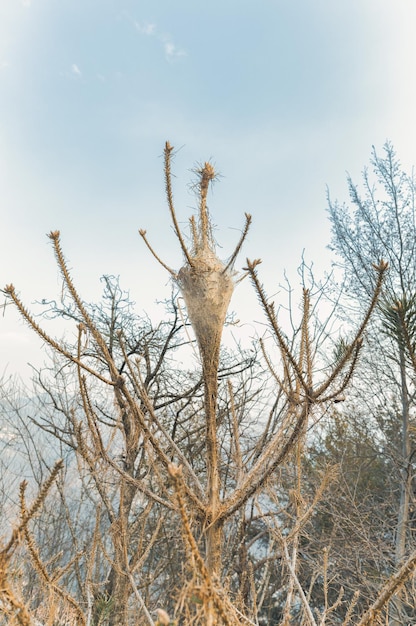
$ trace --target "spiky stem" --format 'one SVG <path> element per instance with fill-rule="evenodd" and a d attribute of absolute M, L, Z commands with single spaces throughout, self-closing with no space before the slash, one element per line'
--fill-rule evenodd
<path fill-rule="evenodd" d="M 179 240 L 183 252 L 188 263 L 192 266 L 192 261 L 183 238 L 177 221 L 175 209 L 174 210 L 173 195 L 171 181 L 171 155 L 173 151 L 173 145 L 172 147 L 168 141 L 165 144 L 164 156 L 165 166 L 165 184 L 167 200 L 175 232 Z"/>
<path fill-rule="evenodd" d="M 220 480 L 218 446 L 217 427 L 216 415 L 217 411 L 219 348 L 210 360 L 204 359 L 204 386 L 206 429 L 207 459 L 207 490 L 208 508 L 206 538 L 207 565 L 209 573 L 214 579 L 220 576 L 222 523 L 218 519 L 220 503 Z"/>

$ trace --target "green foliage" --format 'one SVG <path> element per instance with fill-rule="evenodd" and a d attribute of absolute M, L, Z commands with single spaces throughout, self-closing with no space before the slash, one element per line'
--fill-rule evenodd
<path fill-rule="evenodd" d="M 103 593 L 97 595 L 94 602 L 94 614 L 93 619 L 92 626 L 101 626 L 106 623 L 114 609 L 114 598 Z"/>
<path fill-rule="evenodd" d="M 391 301 L 382 301 L 379 306 L 382 316 L 382 329 L 385 334 L 398 344 L 400 350 L 407 353 L 407 358 L 410 363 L 415 352 L 416 344 L 416 294 L 407 295 L 402 293 L 401 297 Z"/>

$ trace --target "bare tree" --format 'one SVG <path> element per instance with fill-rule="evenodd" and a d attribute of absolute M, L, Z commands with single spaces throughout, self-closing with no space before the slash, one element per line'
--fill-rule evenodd
<path fill-rule="evenodd" d="M 415 183 L 412 175 L 407 175 L 402 169 L 392 145 L 387 142 L 384 147 L 384 156 L 379 156 L 374 148 L 371 160 L 374 176 L 374 180 L 366 168 L 363 174 L 363 192 L 348 178 L 352 208 L 329 200 L 329 209 L 333 232 L 332 248 L 340 256 L 345 273 L 347 289 L 357 303 L 364 294 L 371 292 L 373 280 L 368 271 L 370 259 L 384 258 L 389 264 L 389 271 L 384 283 L 379 307 L 371 325 L 370 342 L 372 346 L 365 364 L 367 390 L 381 383 L 380 392 L 372 395 L 394 411 L 394 404 L 400 406 L 401 437 L 394 455 L 400 477 L 400 497 L 395 538 L 395 562 L 398 567 L 412 546 L 409 523 L 414 487 L 413 453 L 416 445 L 412 432 L 414 417 L 415 372 L 412 361 L 414 357 L 416 256 Z M 386 402 L 382 399 L 384 395 L 390 395 Z M 397 624 L 404 618 L 399 616 Z"/>

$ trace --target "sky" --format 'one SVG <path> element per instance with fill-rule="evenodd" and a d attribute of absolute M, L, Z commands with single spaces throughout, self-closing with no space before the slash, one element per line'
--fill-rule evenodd
<path fill-rule="evenodd" d="M 221 176 L 208 199 L 220 257 L 228 257 L 239 236 L 246 212 L 253 214 L 253 226 L 236 269 L 244 267 L 246 257 L 264 260 L 259 272 L 268 292 L 278 297 L 285 270 L 294 282 L 302 253 L 320 275 L 330 268 L 330 228 L 326 211 L 326 188 L 334 199 L 347 200 L 346 172 L 358 181 L 374 146 L 381 152 L 385 141 L 391 139 L 406 170 L 416 164 L 416 37 L 416 3 L 412 0 L 263 0 L 213 0 L 203 3 L 187 0 L 0 0 L 0 287 L 12 282 L 26 304 L 59 297 L 61 285 L 46 232 L 60 229 L 62 245 L 82 297 L 88 302 L 100 298 L 102 274 L 120 275 L 121 284 L 129 291 L 138 311 L 163 316 L 155 302 L 170 296 L 169 276 L 149 254 L 137 232 L 141 228 L 168 265 L 178 270 L 183 260 L 171 226 L 164 195 L 162 152 L 166 139 L 177 149 L 173 164 L 175 201 L 179 222 L 185 226 L 197 203 L 189 185 L 195 165 L 211 158 Z M 0 374 L 28 376 L 30 364 L 37 366 L 43 361 L 42 343 L 23 324 L 11 306 L 0 311 Z M 261 317 L 253 289 L 245 280 L 237 289 L 231 305 L 243 325 Z"/>

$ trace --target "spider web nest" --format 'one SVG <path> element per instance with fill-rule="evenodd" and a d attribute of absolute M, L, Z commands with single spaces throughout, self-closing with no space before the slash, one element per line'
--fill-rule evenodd
<path fill-rule="evenodd" d="M 228 308 L 234 288 L 232 273 L 228 270 L 212 249 L 205 247 L 192 257 L 192 265 L 187 264 L 181 268 L 178 274 L 177 281 L 185 301 L 189 317 L 202 355 L 204 359 L 209 356 L 214 357 L 218 352 L 223 328 Z"/>
<path fill-rule="evenodd" d="M 245 213 L 246 221 L 239 242 L 226 265 L 217 257 L 212 234 L 212 226 L 207 206 L 207 195 L 209 186 L 217 176 L 214 166 L 209 162 L 199 165 L 194 171 L 198 177 L 194 186 L 199 198 L 198 221 L 193 215 L 190 219 L 190 224 L 192 239 L 192 251 L 188 250 L 181 232 L 174 207 L 171 180 L 171 156 L 174 148 L 166 141 L 164 154 L 165 162 L 165 183 L 167 199 L 175 233 L 178 239 L 186 260 L 184 266 L 177 272 L 164 263 L 154 250 L 147 239 L 145 230 L 141 229 L 140 234 L 153 255 L 170 274 L 179 287 L 187 308 L 188 316 L 194 331 L 206 373 L 213 373 L 218 365 L 221 337 L 228 308 L 234 288 L 234 263 L 247 234 L 251 221 L 251 214 Z"/>

